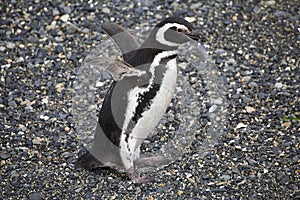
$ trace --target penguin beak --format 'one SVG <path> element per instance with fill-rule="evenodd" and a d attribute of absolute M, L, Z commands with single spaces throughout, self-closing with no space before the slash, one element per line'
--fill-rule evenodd
<path fill-rule="evenodd" d="M 192 40 L 203 42 L 207 41 L 207 39 L 198 31 L 193 31 L 185 33 L 186 37 L 187 36 Z"/>

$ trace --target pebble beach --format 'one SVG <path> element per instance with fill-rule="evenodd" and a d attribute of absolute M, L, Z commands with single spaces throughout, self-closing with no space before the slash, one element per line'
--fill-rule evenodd
<path fill-rule="evenodd" d="M 162 1 L 145 0 L 135 1 L 103 1 L 61 0 L 45 1 L 36 0 L 28 1 L 5 0 L 0 3 L 1 16 L 0 26 L 0 199 L 6 200 L 11 199 L 35 200 L 48 199 L 141 199 L 149 200 L 170 199 L 300 199 L 300 12 L 300 2 L 296 0 L 256 0 L 242 1 L 224 0 L 206 1 L 188 0 L 183 2 L 170 0 Z M 166 17 L 173 15 L 179 16 L 191 22 L 206 38 L 204 44 L 215 67 L 222 76 L 226 85 L 226 101 L 227 111 L 224 131 L 204 156 L 198 150 L 202 143 L 196 134 L 188 152 L 168 166 L 148 173 L 154 181 L 150 183 L 137 183 L 128 179 L 124 173 L 119 173 L 113 170 L 99 170 L 91 172 L 75 168 L 74 164 L 83 147 L 75 130 L 75 126 L 72 120 L 72 85 L 76 75 L 75 71 L 79 68 L 90 51 L 102 42 L 102 34 L 100 25 L 105 21 L 112 21 L 128 29 L 134 30 L 142 26 L 152 27 Z M 179 59 L 178 64 L 180 73 L 188 76 L 194 88 L 201 79 L 189 65 L 182 64 L 183 60 Z M 178 118 L 165 118 L 163 126 L 168 127 Z M 201 115 L 204 109 L 199 107 L 192 115 Z M 199 133 L 207 129 L 199 129 Z M 190 101 L 200 101 L 196 98 Z"/>

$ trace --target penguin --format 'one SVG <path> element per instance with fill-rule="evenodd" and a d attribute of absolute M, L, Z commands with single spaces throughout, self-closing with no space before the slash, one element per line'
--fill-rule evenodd
<path fill-rule="evenodd" d="M 123 28 L 111 22 L 107 22 L 102 25 L 102 29 L 111 37 L 121 50 L 123 59 L 111 59 L 103 64 L 104 59 L 99 57 L 86 60 L 86 63 L 92 65 L 103 65 L 103 69 L 107 71 L 114 80 L 109 89 L 105 97 L 101 108 L 99 112 L 99 117 L 95 133 L 92 147 L 76 161 L 75 166 L 84 168 L 90 170 L 101 167 L 112 167 L 121 170 L 125 170 L 131 179 L 141 182 L 148 181 L 147 177 L 138 177 L 135 172 L 135 162 L 138 162 L 140 158 L 140 147 L 143 142 L 158 123 L 164 114 L 172 98 L 175 89 L 177 73 L 176 59 L 179 46 L 189 41 L 203 39 L 203 35 L 194 32 L 192 24 L 185 20 L 179 17 L 168 17 L 155 26 L 146 40 L 139 46 L 133 37 Z"/>

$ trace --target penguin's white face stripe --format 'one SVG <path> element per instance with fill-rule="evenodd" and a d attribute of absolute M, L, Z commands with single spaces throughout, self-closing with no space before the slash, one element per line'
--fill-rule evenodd
<path fill-rule="evenodd" d="M 127 134 L 129 134 L 128 143 L 126 140 L 127 135 L 125 134 L 127 130 L 130 121 L 134 117 L 136 108 L 139 104 L 138 99 L 139 95 L 147 92 L 151 89 L 155 76 L 155 68 L 160 65 L 161 60 L 170 56 L 175 55 L 179 52 L 176 50 L 171 51 L 164 51 L 156 55 L 150 67 L 151 78 L 149 84 L 146 88 L 135 87 L 128 92 L 128 103 L 127 108 L 125 114 L 125 118 L 122 129 L 121 140 L 120 139 L 121 156 L 123 163 L 126 169 L 132 167 L 133 162 L 133 158 L 132 156 L 136 150 L 143 140 L 142 138 L 146 138 L 147 136 L 159 121 L 161 117 L 149 113 L 151 116 L 152 121 L 148 118 L 146 121 L 150 123 L 149 129 L 141 129 L 144 131 L 140 133 L 141 127 L 134 128 L 135 131 Z M 164 76 L 163 80 L 162 85 L 160 85 L 159 93 L 164 96 L 168 96 L 172 97 L 173 92 L 171 91 L 173 87 L 175 87 L 177 69 L 176 68 L 176 59 L 171 59 L 166 66 L 167 70 Z M 161 103 L 165 104 L 169 104 L 169 98 L 165 98 L 168 99 L 164 102 L 162 102 L 162 99 L 158 100 L 155 104 L 159 105 Z M 165 111 L 158 111 L 157 115 L 163 115 Z M 169 70 L 173 71 L 171 76 L 166 77 L 165 75 L 170 73 Z M 153 101 L 158 98 L 154 97 Z M 144 119 L 142 123 L 146 123 Z M 174 71 L 174 66 L 175 68 L 175 74 Z M 172 67 L 169 66 L 172 65 Z M 136 135 L 139 134 L 139 136 Z"/>
<path fill-rule="evenodd" d="M 176 27 L 178 29 L 188 30 L 189 29 L 185 26 L 181 24 L 175 23 L 168 23 L 163 26 L 159 28 L 156 34 L 156 40 L 160 43 L 164 45 L 175 47 L 177 47 L 181 45 L 181 44 L 175 42 L 167 41 L 165 38 L 165 32 L 172 27 Z"/>

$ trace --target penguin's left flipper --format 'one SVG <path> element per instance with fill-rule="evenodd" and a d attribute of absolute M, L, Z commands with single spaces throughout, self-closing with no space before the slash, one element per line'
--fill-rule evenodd
<path fill-rule="evenodd" d="M 86 63 L 87 64 L 92 65 L 99 68 L 99 70 L 104 70 L 108 72 L 112 77 L 115 81 L 117 81 L 121 80 L 125 77 L 134 76 L 140 76 L 147 73 L 145 71 L 133 68 L 133 67 L 124 61 L 123 61 L 119 59 L 106 58 L 102 57 L 98 57 L 94 58 L 90 58 L 85 61 Z"/>

